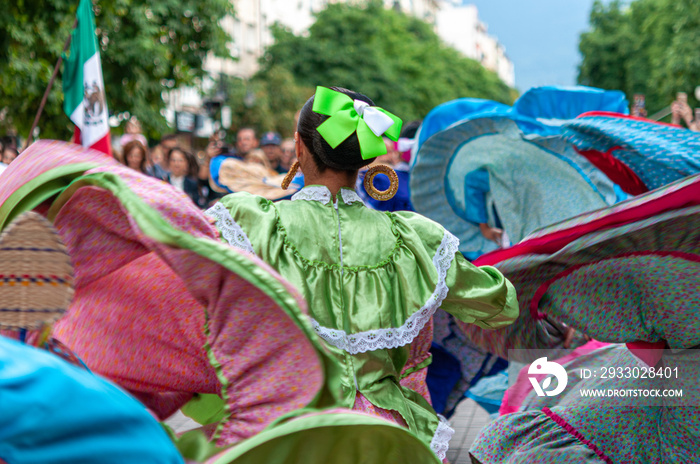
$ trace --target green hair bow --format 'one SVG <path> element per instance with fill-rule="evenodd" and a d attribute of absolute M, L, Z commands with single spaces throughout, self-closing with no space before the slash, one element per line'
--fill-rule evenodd
<path fill-rule="evenodd" d="M 344 94 L 331 89 L 319 86 L 316 90 L 313 107 L 313 111 L 330 117 L 316 129 L 332 148 L 336 147 L 350 136 L 353 132 L 357 133 L 362 159 L 367 160 L 387 153 L 386 146 L 382 138 L 383 135 L 394 141 L 398 140 L 403 122 L 397 117 L 381 108 L 371 106 L 360 100 L 355 100 Z"/>

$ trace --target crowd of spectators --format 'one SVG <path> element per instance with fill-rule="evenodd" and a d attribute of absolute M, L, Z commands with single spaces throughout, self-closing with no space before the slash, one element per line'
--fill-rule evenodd
<path fill-rule="evenodd" d="M 229 192 L 216 182 L 216 178 L 212 178 L 212 172 L 216 173 L 216 168 L 212 170 L 212 159 L 220 160 L 231 157 L 250 163 L 257 163 L 274 172 L 282 174 L 288 172 L 295 159 L 294 139 L 283 139 L 277 132 L 266 132 L 259 138 L 254 128 L 245 127 L 238 130 L 234 147 L 227 145 L 219 133 L 211 136 L 205 149 L 193 154 L 183 139 L 174 134 L 165 134 L 156 145 L 149 149 L 146 139 L 141 133 L 138 121 L 132 120 L 127 123 L 124 134 L 120 139 L 114 151 L 114 157 L 120 162 L 130 168 L 168 183 L 186 194 L 201 208 L 206 208 Z"/>
<path fill-rule="evenodd" d="M 17 137 L 5 136 L 0 139 L 0 173 L 17 157 L 19 153 L 17 141 Z"/>
<path fill-rule="evenodd" d="M 190 138 L 171 134 L 164 134 L 158 144 L 150 148 L 137 119 L 133 118 L 126 123 L 123 135 L 115 142 L 114 158 L 130 168 L 168 183 L 187 194 L 200 208 L 207 208 L 230 191 L 218 182 L 218 169 L 223 159 L 232 157 L 247 163 L 262 165 L 268 171 L 281 174 L 287 173 L 296 159 L 294 139 L 283 138 L 277 132 L 266 132 L 259 137 L 255 129 L 250 127 L 240 128 L 237 133 L 234 146 L 230 146 L 224 141 L 221 132 L 211 136 L 205 148 L 195 153 L 190 151 Z M 693 131 L 700 131 L 700 109 L 692 110 L 688 103 L 686 94 L 680 92 L 671 106 L 671 124 L 684 126 Z M 0 173 L 4 170 L 20 153 L 18 137 L 5 136 L 0 139 Z M 387 155 L 377 161 L 394 166 L 400 172 L 408 168 L 391 146 Z"/>

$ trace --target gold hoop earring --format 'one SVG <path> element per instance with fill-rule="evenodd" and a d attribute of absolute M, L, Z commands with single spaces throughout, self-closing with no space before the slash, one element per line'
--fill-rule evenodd
<path fill-rule="evenodd" d="M 287 190 L 290 184 L 296 175 L 297 171 L 298 170 L 300 166 L 298 161 L 295 161 L 292 165 L 289 172 L 287 173 L 282 182 L 281 187 L 283 190 Z"/>
<path fill-rule="evenodd" d="M 371 168 L 366 172 L 364 180 L 364 187 L 367 193 L 373 198 L 380 201 L 386 201 L 394 197 L 398 189 L 399 180 L 397 174 L 391 167 L 384 165 L 378 165 Z M 386 174 L 390 181 L 390 185 L 388 189 L 383 191 L 380 191 L 375 188 L 373 184 L 374 177 L 380 173 Z"/>

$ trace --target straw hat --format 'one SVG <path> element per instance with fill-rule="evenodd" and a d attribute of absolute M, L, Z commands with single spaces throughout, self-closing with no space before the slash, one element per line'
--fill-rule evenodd
<path fill-rule="evenodd" d="M 281 189 L 282 181 L 285 176 L 255 162 L 244 161 L 231 157 L 223 161 L 219 174 L 219 179 L 220 183 L 228 188 L 233 192 L 247 192 L 252 194 L 259 195 L 269 200 L 279 200 L 290 196 L 299 189 L 292 185 L 288 190 Z"/>
<path fill-rule="evenodd" d="M 58 319 L 67 309 L 73 296 L 73 269 L 65 247 L 50 223 L 37 213 L 28 212 L 19 216 L 0 236 L 0 329 L 38 329 L 45 323 L 51 323 Z"/>

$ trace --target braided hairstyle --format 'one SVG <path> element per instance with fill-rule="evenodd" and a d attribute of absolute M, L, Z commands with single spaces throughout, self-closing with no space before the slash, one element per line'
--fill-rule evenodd
<path fill-rule="evenodd" d="M 323 172 L 329 168 L 344 171 L 356 171 L 360 168 L 371 163 L 373 159 L 362 159 L 359 142 L 357 136 L 354 132 L 334 149 L 324 139 L 316 129 L 330 117 L 313 111 L 314 95 L 305 104 L 301 110 L 298 123 L 297 131 L 312 157 L 319 171 Z M 367 103 L 371 106 L 375 106 L 374 102 L 368 97 L 362 94 L 338 87 L 331 87 L 331 89 L 344 94 L 355 100 L 359 100 Z"/>

